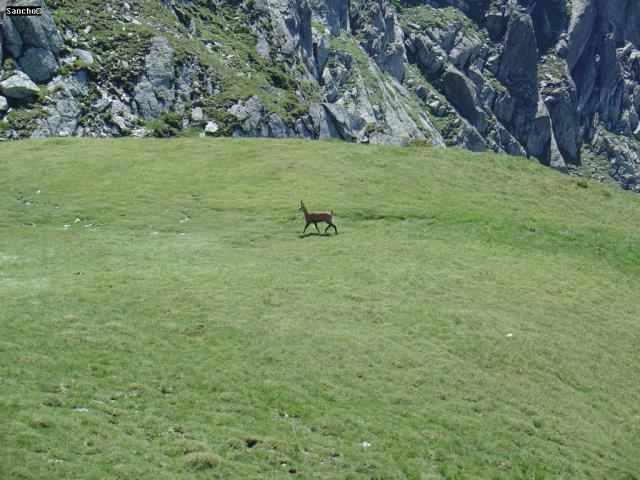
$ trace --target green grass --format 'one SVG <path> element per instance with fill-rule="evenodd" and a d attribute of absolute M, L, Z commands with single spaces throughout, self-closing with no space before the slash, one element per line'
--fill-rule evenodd
<path fill-rule="evenodd" d="M 640 240 L 639 197 L 588 181 L 588 187 L 530 161 L 502 156 L 425 148 L 398 149 L 325 142 L 214 139 L 112 140 L 57 139 L 0 144 L 0 478 L 165 479 L 219 478 L 426 479 L 640 478 L 640 328 Z M 333 209 L 340 234 L 299 236 L 304 224 L 296 208 L 302 198 L 311 209 Z"/>

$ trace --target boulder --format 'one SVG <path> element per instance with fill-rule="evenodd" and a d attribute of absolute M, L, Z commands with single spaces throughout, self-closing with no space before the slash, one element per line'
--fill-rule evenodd
<path fill-rule="evenodd" d="M 19 66 L 34 82 L 39 83 L 45 82 L 51 78 L 53 74 L 58 68 L 58 64 L 52 53 L 48 50 L 41 48 L 33 47 L 27 49 L 18 60 Z"/>
<path fill-rule="evenodd" d="M 264 108 L 258 96 L 254 95 L 245 101 L 238 102 L 228 109 L 228 112 L 238 119 L 239 127 L 233 132 L 233 136 L 260 136 L 259 125 L 264 115 Z"/>
<path fill-rule="evenodd" d="M 416 60 L 418 65 L 422 71 L 428 75 L 436 75 L 442 70 L 446 57 L 446 53 L 437 45 L 432 42 L 430 38 L 424 35 L 418 35 L 413 37 L 410 46 L 411 51 Z"/>
<path fill-rule="evenodd" d="M 219 128 L 218 124 L 214 121 L 209 121 L 205 127 L 204 131 L 205 135 L 212 135 L 216 133 L 219 129 Z"/>
<path fill-rule="evenodd" d="M 175 77 L 175 71 L 173 65 L 173 51 L 166 38 L 160 36 L 152 38 L 150 51 L 145 58 L 146 74 L 141 77 L 134 89 L 134 98 L 138 106 L 140 114 L 144 120 L 148 120 L 156 117 L 169 110 L 175 99 L 175 95 L 172 88 Z"/>
<path fill-rule="evenodd" d="M 27 101 L 33 99 L 40 91 L 38 86 L 23 72 L 18 72 L 18 73 L 1 82 L 0 83 L 0 90 L 2 90 L 4 96 L 23 101 Z"/>
<path fill-rule="evenodd" d="M 76 132 L 81 111 L 73 98 L 64 96 L 57 101 L 53 115 L 46 119 L 41 121 L 39 125 L 32 134 L 30 138 L 41 138 L 57 136 L 71 136 Z"/>
<path fill-rule="evenodd" d="M 8 103 L 5 97 L 1 96 L 0 97 L 0 112 L 5 112 L 7 109 L 8 111 Z"/>
<path fill-rule="evenodd" d="M 198 124 L 203 122 L 204 120 L 204 113 L 202 108 L 200 107 L 194 107 L 191 112 L 191 118 L 192 122 Z"/>
<path fill-rule="evenodd" d="M 81 61 L 86 65 L 90 65 L 94 63 L 94 60 L 92 55 L 89 51 L 81 49 L 72 49 L 72 54 L 76 56 Z"/>
<path fill-rule="evenodd" d="M 60 51 L 63 46 L 63 42 L 53 19 L 48 9 L 42 0 L 37 0 L 35 3 L 42 7 L 42 15 L 38 16 L 15 16 L 11 18 L 12 23 L 26 46 L 41 48 L 49 51 L 57 58 Z"/>
<path fill-rule="evenodd" d="M 277 114 L 271 113 L 263 124 L 261 131 L 261 137 L 278 138 L 286 138 L 294 136 L 293 130 L 287 125 L 284 122 Z"/>
<path fill-rule="evenodd" d="M 442 78 L 443 82 L 445 96 L 458 110 L 462 115 L 472 123 L 475 123 L 477 116 L 477 95 L 475 85 L 464 74 L 451 65 L 445 72 Z"/>
<path fill-rule="evenodd" d="M 313 103 L 309 109 L 309 115 L 311 122 L 311 127 L 316 138 L 340 138 L 340 135 L 332 119 L 327 113 L 326 109 L 321 104 Z"/>
<path fill-rule="evenodd" d="M 92 111 L 99 113 L 104 112 L 111 104 L 111 99 L 105 96 L 101 96 L 100 98 L 93 101 L 91 103 L 90 107 Z"/>
<path fill-rule="evenodd" d="M 157 117 L 165 111 L 164 106 L 158 101 L 152 84 L 145 75 L 143 76 L 134 89 L 134 98 L 139 109 L 140 116 L 145 120 L 149 120 Z"/>
<path fill-rule="evenodd" d="M 326 103 L 324 106 L 331 117 L 340 135 L 344 140 L 351 141 L 356 141 L 362 136 L 367 126 L 367 123 L 363 117 L 346 110 L 341 106 L 337 104 Z"/>
<path fill-rule="evenodd" d="M 508 26 L 500 61 L 498 75 L 499 80 L 514 94 L 530 101 L 534 100 L 537 94 L 537 66 L 538 56 L 535 33 L 531 19 L 527 14 L 520 12 L 514 12 L 511 17 Z"/>
<path fill-rule="evenodd" d="M 24 43 L 12 20 L 12 17 L 5 16 L 2 23 L 0 24 L 2 28 L 0 37 L 3 37 L 4 41 L 4 47 L 13 58 L 17 58 L 21 55 Z"/>
<path fill-rule="evenodd" d="M 151 39 L 151 47 L 146 59 L 146 65 L 147 77 L 153 88 L 166 90 L 171 88 L 171 85 L 175 77 L 175 72 L 173 64 L 173 50 L 166 38 L 159 36 Z"/>

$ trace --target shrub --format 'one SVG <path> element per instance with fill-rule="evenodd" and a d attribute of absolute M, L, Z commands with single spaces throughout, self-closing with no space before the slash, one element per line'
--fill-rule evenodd
<path fill-rule="evenodd" d="M 215 468 L 222 463 L 222 459 L 217 455 L 211 452 L 194 452 L 186 455 L 185 460 L 187 467 L 193 470 L 206 470 Z"/>

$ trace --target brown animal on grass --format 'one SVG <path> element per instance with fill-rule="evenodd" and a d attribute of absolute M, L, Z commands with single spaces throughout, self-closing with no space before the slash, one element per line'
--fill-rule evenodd
<path fill-rule="evenodd" d="M 329 228 L 333 227 L 337 236 L 338 232 L 337 228 L 332 219 L 333 211 L 330 212 L 326 211 L 315 211 L 317 212 L 308 211 L 303 202 L 301 200 L 299 210 L 303 211 L 305 218 L 306 225 L 302 233 L 304 234 L 309 225 L 314 224 L 319 234 L 320 232 L 318 228 L 318 222 L 323 222 L 329 225 L 325 228 L 325 235 Z"/>

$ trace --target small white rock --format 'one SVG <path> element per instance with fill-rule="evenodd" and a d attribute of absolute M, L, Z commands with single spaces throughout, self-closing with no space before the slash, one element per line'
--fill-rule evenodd
<path fill-rule="evenodd" d="M 209 121 L 211 122 L 208 122 L 205 128 L 205 134 L 209 135 L 213 134 L 219 130 L 219 127 L 217 123 L 213 121 Z"/>
<path fill-rule="evenodd" d="M 75 408 L 74 411 L 77 412 L 84 413 L 90 411 L 86 408 L 82 407 L 78 408 Z"/>
<path fill-rule="evenodd" d="M 511 333 L 507 333 L 507 338 L 509 338 L 513 337 L 513 334 Z"/>
<path fill-rule="evenodd" d="M 363 447 L 366 448 L 371 446 L 371 442 L 364 440 L 359 444 Z"/>

